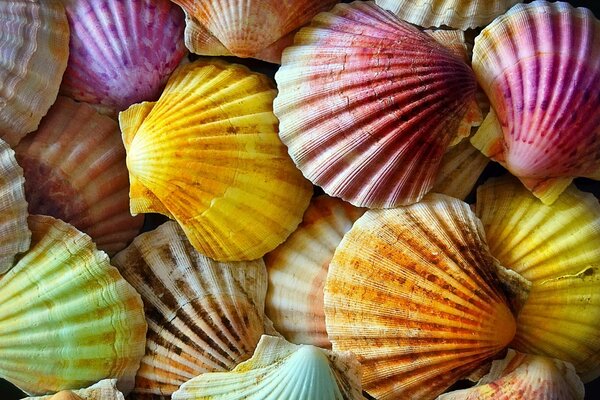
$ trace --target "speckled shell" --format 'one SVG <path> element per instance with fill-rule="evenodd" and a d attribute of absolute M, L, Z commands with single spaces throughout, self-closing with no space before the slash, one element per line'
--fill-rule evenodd
<path fill-rule="evenodd" d="M 266 313 L 273 322 L 276 329 L 289 341 L 299 344 L 308 344 L 328 348 L 332 347 L 325 328 L 323 289 L 330 261 L 344 234 L 351 228 L 354 221 L 364 213 L 365 209 L 355 207 L 341 200 L 324 195 L 313 199 L 304 215 L 303 221 L 292 235 L 276 249 L 264 256 L 269 276 L 269 286 L 266 302 Z"/>
<path fill-rule="evenodd" d="M 186 24 L 185 39 L 186 45 L 191 52 L 203 55 L 234 55 L 238 57 L 252 57 L 279 64 L 282 50 L 292 42 L 294 31 L 309 22 L 311 18 L 319 12 L 329 9 L 340 0 L 177 0 L 172 0 L 186 10 Z"/>
<path fill-rule="evenodd" d="M 259 258 L 279 245 L 299 224 L 312 194 L 312 187 L 295 167 L 277 135 L 277 120 L 272 111 L 272 102 L 275 92 L 270 83 L 263 75 L 251 72 L 243 66 L 214 60 L 196 62 L 183 66 L 175 72 L 158 102 L 138 104 L 121 113 L 119 117 L 125 145 L 131 184 L 131 213 L 158 212 L 177 220 L 196 249 L 213 259 L 233 261 Z"/>
<path fill-rule="evenodd" d="M 106 113 L 115 114 L 135 103 L 148 100 L 156 100 L 170 75 L 175 69 L 186 52 L 183 40 L 184 16 L 180 8 L 167 0 L 63 0 L 71 30 L 69 60 L 60 92 L 79 101 L 83 101 L 99 106 Z"/>
<path fill-rule="evenodd" d="M 475 387 L 452 392 L 439 396 L 437 400 L 502 400 L 529 399 L 584 400 L 584 385 L 576 374 L 572 365 L 559 360 L 516 352 L 510 348 L 507 355 L 503 360 L 493 361 L 490 373 L 483 377 Z"/>
<path fill-rule="evenodd" d="M 295 36 L 294 46 L 287 48 L 283 54 L 282 66 L 275 75 L 279 92 L 274 104 L 274 111 L 280 121 L 280 136 L 289 149 L 290 155 L 305 176 L 331 196 L 339 197 L 355 205 L 373 208 L 389 207 L 416 202 L 431 189 L 443 155 L 449 145 L 456 139 L 464 117 L 473 106 L 476 83 L 472 72 L 463 59 L 422 32 L 369 2 L 355 2 L 350 4 L 338 4 L 331 12 L 319 14 Z"/>
<path fill-rule="evenodd" d="M 308 345 L 295 345 L 277 337 L 263 336 L 260 341 L 254 354 L 251 359 L 237 366 L 233 371 L 226 373 L 214 373 L 204 374 L 185 383 L 173 396 L 173 400 L 213 399 L 218 400 L 240 399 L 257 400 L 276 400 L 280 399 L 293 400 L 316 399 L 347 400 L 363 400 L 360 383 L 360 366 L 355 357 L 349 352 L 332 352 Z"/>
<path fill-rule="evenodd" d="M 125 159 L 125 152 L 121 139 L 118 125 L 114 120 L 99 114 L 89 105 L 59 96 L 37 131 L 26 137 L 15 149 L 18 162 L 23 168 L 25 176 L 25 190 L 31 214 L 50 215 L 69 223 L 91 236 L 98 248 L 112 255 L 126 246 L 139 232 L 143 223 L 143 216 L 132 217 L 129 211 L 129 182 Z"/>
<path fill-rule="evenodd" d="M 0 1 L 0 138 L 13 147 L 28 133 L 36 129 L 41 119 L 55 100 L 58 93 L 60 83 L 67 64 L 68 55 L 69 29 L 63 6 L 57 1 L 25 0 Z"/>
<path fill-rule="evenodd" d="M 27 220 L 28 214 L 25 196 L 23 171 L 17 163 L 14 152 L 5 142 L 0 139 L 0 273 L 4 273 L 13 266 L 15 257 L 18 253 L 26 251 L 29 247 L 31 234 L 27 225 Z"/>
<path fill-rule="evenodd" d="M 436 27 L 445 26 L 463 30 L 474 28 L 486 25 L 496 17 L 503 13 L 520 0 L 407 0 L 374 0 L 379 6 L 394 13 L 400 18 L 408 22 L 425 27 Z"/>
<path fill-rule="evenodd" d="M 444 195 L 429 194 L 421 203 L 389 210 L 369 210 L 355 222 L 338 247 L 331 262 L 325 288 L 325 308 L 327 332 L 335 350 L 349 350 L 356 354 L 363 368 L 363 389 L 378 399 L 432 399 L 493 357 L 511 341 L 515 332 L 515 321 L 494 273 L 498 265 L 488 251 L 481 224 L 467 204 Z"/>
<path fill-rule="evenodd" d="M 473 142 L 483 153 L 500 162 L 527 187 L 546 204 L 551 204 L 575 177 L 583 176 L 600 180 L 600 93 L 597 89 L 597 83 L 600 79 L 600 23 L 588 9 L 575 8 L 564 2 L 551 3 L 536 1 L 526 5 L 518 4 L 483 30 L 475 40 L 473 67 L 478 81 L 488 96 L 494 112 L 490 113 L 487 128 L 473 138 Z"/>
<path fill-rule="evenodd" d="M 23 400 L 124 400 L 124 396 L 116 387 L 117 379 L 105 379 L 87 388 L 70 391 L 62 391 L 52 395 L 33 397 L 29 397 Z"/>
<path fill-rule="evenodd" d="M 553 357 L 572 363 L 585 382 L 600 376 L 600 264 L 600 205 L 594 196 L 580 191 L 573 186 L 566 189 L 551 206 L 544 205 L 513 178 L 505 177 L 501 179 L 490 180 L 478 188 L 476 210 L 482 221 L 492 254 L 507 268 L 514 270 L 532 283 L 528 296 L 517 318 L 517 333 L 511 346 L 520 351 Z"/>
<path fill-rule="evenodd" d="M 127 392 L 133 387 L 133 380 L 144 352 L 146 329 L 142 300 L 139 295 L 110 264 L 106 254 L 97 250 L 89 237 L 62 221 L 46 216 L 31 216 L 28 223 L 32 232 L 32 247 L 0 281 L 0 322 L 0 377 L 5 378 L 29 394 L 43 394 L 84 387 L 108 376 L 119 379 L 119 389 Z"/>
<path fill-rule="evenodd" d="M 262 334 L 266 332 L 273 334 L 272 323 L 264 316 L 264 304 L 267 287 L 266 269 L 262 259 L 246 262 L 216 262 L 200 254 L 193 248 L 175 221 L 169 221 L 153 231 L 142 234 L 127 248 L 113 258 L 113 262 L 142 296 L 149 327 L 147 349 L 136 378 L 135 392 L 170 396 L 182 383 L 204 372 L 227 371 L 251 357 Z"/>

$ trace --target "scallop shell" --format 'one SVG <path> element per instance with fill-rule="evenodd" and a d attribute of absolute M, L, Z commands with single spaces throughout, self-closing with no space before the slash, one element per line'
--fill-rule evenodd
<path fill-rule="evenodd" d="M 13 148 L 26 134 L 35 130 L 43 117 L 56 98 L 68 58 L 69 29 L 63 6 L 57 1 L 13 0 L 0 2 L 0 137 Z"/>
<path fill-rule="evenodd" d="M 273 322 L 276 329 L 288 340 L 294 343 L 310 344 L 315 346 L 331 348 L 325 327 L 325 315 L 323 309 L 323 289 L 330 261 L 344 234 L 351 228 L 354 221 L 364 213 L 364 209 L 357 208 L 339 199 L 321 195 L 312 201 L 305 213 L 303 221 L 295 232 L 280 246 L 265 256 L 265 262 L 269 276 L 269 286 L 266 302 L 266 313 Z"/>
<path fill-rule="evenodd" d="M 332 258 L 325 287 L 325 309 L 327 330 L 334 350 L 350 350 L 356 354 L 363 368 L 363 389 L 378 399 L 432 399 L 494 356 L 510 342 L 515 332 L 515 321 L 494 274 L 497 264 L 488 251 L 481 224 L 467 204 L 444 195 L 430 194 L 420 203 L 395 209 L 367 211 L 344 237 Z"/>
<path fill-rule="evenodd" d="M 31 234 L 27 225 L 27 220 L 28 214 L 25 196 L 23 171 L 16 161 L 14 152 L 5 142 L 0 139 L 0 273 L 4 273 L 10 269 L 14 264 L 15 257 L 18 253 L 26 251 L 29 247 Z"/>
<path fill-rule="evenodd" d="M 572 365 L 556 359 L 520 353 L 510 349 L 505 359 L 493 361 L 490 373 L 482 378 L 478 385 L 472 388 L 452 392 L 439 396 L 437 400 L 482 400 L 545 399 L 584 400 L 584 385 L 576 374 Z"/>
<path fill-rule="evenodd" d="M 46 216 L 33 216 L 28 219 L 32 234 L 32 247 L 0 281 L 0 360 L 0 377 L 5 378 L 29 394 L 40 394 L 84 387 L 108 376 L 119 379 L 119 390 L 128 391 L 132 386 L 134 376 L 144 352 L 146 328 L 142 302 L 139 295 L 110 264 L 106 254 L 97 250 L 89 237 L 62 221 Z"/>
<path fill-rule="evenodd" d="M 581 192 L 572 186 L 565 190 L 551 206 L 544 205 L 510 176 L 499 179 L 491 180 L 478 188 L 476 210 L 483 223 L 492 253 L 502 265 L 515 271 L 532 283 L 528 296 L 517 318 L 517 332 L 512 346 L 520 351 L 544 355 L 572 363 L 585 382 L 600 376 L 600 269 L 600 205 L 593 195 Z"/>
<path fill-rule="evenodd" d="M 266 61 L 279 63 L 282 50 L 292 42 L 294 31 L 311 20 L 318 12 L 329 9 L 340 0 L 233 0 L 172 0 L 186 10 L 186 24 L 185 39 L 186 45 L 191 52 L 203 55 L 234 55 L 238 57 L 252 57 L 262 59 Z"/>
<path fill-rule="evenodd" d="M 116 387 L 117 379 L 105 379 L 87 388 L 70 391 L 63 391 L 59 392 L 54 395 L 41 396 L 37 397 L 29 397 L 23 400 L 124 400 L 124 396 Z"/>
<path fill-rule="evenodd" d="M 242 66 L 215 60 L 196 62 L 183 66 L 175 72 L 158 102 L 135 105 L 119 115 L 127 154 L 127 161 L 131 184 L 131 213 L 158 212 L 176 219 L 195 248 L 213 259 L 229 261 L 259 258 L 279 245 L 299 224 L 312 194 L 312 187 L 294 166 L 277 135 L 277 120 L 272 111 L 272 102 L 275 92 L 266 78 Z"/>
<path fill-rule="evenodd" d="M 272 323 L 264 316 L 264 304 L 267 287 L 267 274 L 263 259 L 246 262 L 223 263 L 214 261 L 198 253 L 187 240 L 184 233 L 174 221 L 169 221 L 155 230 L 141 235 L 127 248 L 113 258 L 113 262 L 142 296 L 149 327 L 147 349 L 137 376 L 134 392 L 161 395 L 171 395 L 182 383 L 204 372 L 228 371 L 251 356 L 261 336 L 265 331 L 272 333 Z"/>
<path fill-rule="evenodd" d="M 128 174 L 125 162 L 125 153 L 118 126 L 112 119 L 99 114 L 89 105 L 60 96 L 40 125 L 37 132 L 26 137 L 15 149 L 18 162 L 23 168 L 25 176 L 25 190 L 31 213 L 50 215 L 63 220 L 90 235 L 98 247 L 111 255 L 122 249 L 138 234 L 143 222 L 143 216 L 132 217 L 129 212 L 129 187 Z"/>
<path fill-rule="evenodd" d="M 63 0 L 71 29 L 69 61 L 61 88 L 62 93 L 77 100 L 99 105 L 109 113 L 126 109 L 132 104 L 146 100 L 155 100 L 159 95 L 169 76 L 176 68 L 186 52 L 183 40 L 184 16 L 179 7 L 166 0 Z"/>
<path fill-rule="evenodd" d="M 500 162 L 527 187 L 546 204 L 551 204 L 576 176 L 600 179 L 600 99 L 596 84 L 600 79 L 600 23 L 589 10 L 582 8 L 575 9 L 565 2 L 551 3 L 536 1 L 530 4 L 518 4 L 483 30 L 475 40 L 473 67 L 480 84 L 488 96 L 495 112 L 489 115 L 488 129 L 482 130 L 472 142 L 487 155 Z"/>
<path fill-rule="evenodd" d="M 294 161 L 306 177 L 330 195 L 341 198 L 357 206 L 380 208 L 416 202 L 431 189 L 443 155 L 449 144 L 456 139 L 464 117 L 475 105 L 476 84 L 472 72 L 463 59 L 422 32 L 369 2 L 355 2 L 351 4 L 339 4 L 329 13 L 322 13 L 315 17 L 308 28 L 303 28 L 295 37 L 295 44 L 284 51 L 281 67 L 275 76 L 280 91 L 274 103 L 274 110 L 280 121 L 280 135 Z"/>
<path fill-rule="evenodd" d="M 522 0 L 405 0 L 375 0 L 376 4 L 384 9 L 389 10 L 405 21 L 424 27 L 435 27 L 446 26 L 462 30 L 479 27 L 486 25 L 499 15 L 502 14 L 512 6 Z"/>
<path fill-rule="evenodd" d="M 204 374 L 187 382 L 172 396 L 172 400 L 190 400 L 202 398 L 221 399 L 275 400 L 280 399 L 292 400 L 313 399 L 321 399 L 350 400 L 363 399 L 360 384 L 360 366 L 355 357 L 349 352 L 332 352 L 309 345 L 295 345 L 275 337 L 263 335 L 252 358 L 236 367 L 233 371 L 226 373 L 214 373 Z"/>

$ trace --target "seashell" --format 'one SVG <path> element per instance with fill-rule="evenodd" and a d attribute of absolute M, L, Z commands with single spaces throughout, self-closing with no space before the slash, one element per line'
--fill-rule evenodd
<path fill-rule="evenodd" d="M 477 0 L 375 0 L 378 6 L 392 12 L 400 18 L 408 22 L 425 27 L 435 27 L 446 26 L 457 29 L 464 30 L 484 26 L 491 22 L 493 19 L 502 14 L 512 6 L 523 0 L 487 0 L 483 1 Z"/>
<path fill-rule="evenodd" d="M 527 297 L 517 317 L 517 333 L 511 346 L 520 351 L 556 358 L 572 363 L 585 382 L 600 376 L 600 272 L 600 205 L 593 195 L 581 192 L 572 186 L 566 189 L 551 206 L 544 205 L 511 177 L 488 181 L 478 188 L 476 209 L 477 215 L 481 218 L 492 253 L 502 265 L 513 270 L 531 282 Z"/>
<path fill-rule="evenodd" d="M 61 88 L 62 93 L 77 100 L 99 105 L 106 113 L 113 114 L 135 103 L 158 98 L 169 76 L 179 64 L 186 52 L 183 40 L 184 16 L 179 7 L 166 0 L 64 0 L 71 33 L 69 61 Z"/>
<path fill-rule="evenodd" d="M 84 387 L 108 376 L 118 379 L 119 389 L 126 392 L 131 389 L 136 370 L 144 353 L 146 326 L 141 298 L 110 263 L 106 254 L 97 250 L 89 237 L 67 224 L 48 216 L 31 216 L 28 223 L 32 232 L 32 247 L 0 281 L 0 322 L 0 377 L 8 380 L 29 394 L 40 394 Z"/>
<path fill-rule="evenodd" d="M 27 202 L 25 198 L 23 171 L 16 161 L 14 152 L 4 141 L 0 139 L 0 273 L 4 273 L 10 269 L 14 264 L 15 257 L 18 253 L 26 251 L 29 247 L 31 234 L 27 225 L 27 219 L 28 215 L 27 206 Z"/>
<path fill-rule="evenodd" d="M 138 234 L 143 222 L 143 216 L 132 217 L 129 212 L 129 184 L 124 151 L 118 126 L 112 119 L 99 114 L 89 105 L 59 96 L 36 132 L 23 140 L 15 149 L 18 162 L 23 168 L 25 176 L 25 188 L 30 213 L 50 215 L 69 223 L 91 236 L 97 246 L 111 255 L 122 249 Z"/>
<path fill-rule="evenodd" d="M 474 42 L 473 69 L 495 112 L 490 113 L 484 126 L 472 141 L 484 154 L 501 163 L 544 203 L 551 204 L 570 183 L 574 177 L 582 176 L 600 180 L 600 166 L 597 161 L 600 156 L 600 98 L 596 84 L 600 78 L 600 23 L 589 10 L 582 8 L 575 9 L 565 2 L 551 3 L 536 1 L 530 4 L 518 4 L 483 30 Z"/>
<path fill-rule="evenodd" d="M 272 111 L 272 102 L 275 92 L 266 78 L 242 66 L 214 60 L 196 62 L 183 66 L 175 72 L 158 102 L 138 104 L 121 113 L 119 117 L 125 145 L 131 185 L 130 194 L 132 213 L 158 212 L 177 220 L 184 230 L 192 245 L 202 253 L 216 260 L 240 260 L 259 258 L 279 245 L 299 224 L 312 194 L 312 187 L 294 166 L 277 135 L 277 120 Z"/>
<path fill-rule="evenodd" d="M 56 98 L 68 58 L 69 29 L 63 6 L 58 2 L 52 1 L 22 0 L 0 1 L 0 138 L 13 147 L 28 133 L 34 131 Z"/>
<path fill-rule="evenodd" d="M 115 379 L 105 379 L 87 388 L 70 391 L 61 391 L 53 395 L 34 397 L 29 397 L 23 400 L 124 400 L 124 395 L 116 388 L 117 380 Z"/>
<path fill-rule="evenodd" d="M 440 168 L 433 187 L 432 191 L 445 194 L 463 200 L 470 194 L 476 183 L 487 165 L 489 160 L 470 143 L 470 141 L 465 139 L 457 145 L 450 148 L 443 157 Z"/>
<path fill-rule="evenodd" d="M 482 378 L 478 385 L 472 388 L 452 392 L 439 396 L 437 400 L 483 400 L 488 399 L 501 400 L 524 399 L 543 399 L 584 400 L 584 385 L 576 374 L 572 365 L 559 360 L 533 355 L 519 353 L 509 348 L 506 359 L 493 361 L 490 373 Z"/>
<path fill-rule="evenodd" d="M 224 373 L 209 373 L 201 375 L 185 383 L 172 396 L 172 400 L 189 400 L 201 398 L 222 399 L 274 400 L 279 399 L 293 400 L 310 399 L 351 399 L 363 399 L 360 384 L 360 366 L 351 352 L 332 352 L 309 345 L 295 345 L 277 337 L 262 336 L 252 358 L 238 365 L 233 371 Z"/>
<path fill-rule="evenodd" d="M 330 261 L 344 234 L 351 228 L 354 221 L 364 213 L 365 209 L 357 208 L 339 199 L 326 196 L 320 196 L 312 200 L 304 215 L 303 221 L 284 243 L 264 257 L 269 277 L 269 285 L 266 301 L 266 313 L 273 322 L 276 329 L 288 340 L 294 343 L 309 344 L 330 349 L 331 343 L 327 336 L 323 306 L 323 289 Z"/>
<path fill-rule="evenodd" d="M 475 98 L 476 84 L 471 70 L 461 57 L 438 43 L 434 39 L 369 2 L 355 2 L 351 4 L 339 4 L 329 13 L 322 13 L 315 17 L 308 28 L 303 28 L 295 37 L 295 44 L 284 51 L 281 67 L 275 75 L 279 91 L 274 103 L 274 110 L 280 121 L 280 135 L 294 161 L 305 176 L 331 196 L 339 197 L 355 205 L 373 208 L 389 207 L 416 202 L 431 189 L 443 155 L 449 145 L 456 140 L 465 116 L 476 107 Z"/>
<path fill-rule="evenodd" d="M 325 308 L 327 332 L 335 350 L 349 350 L 356 354 L 363 369 L 363 389 L 378 399 L 432 399 L 500 352 L 514 338 L 515 322 L 495 275 L 497 263 L 488 251 L 481 224 L 467 204 L 444 195 L 430 194 L 420 203 L 395 209 L 369 210 L 355 222 L 338 247 L 331 262 L 325 287 Z"/>
<path fill-rule="evenodd" d="M 266 332 L 274 333 L 271 322 L 264 316 L 264 304 L 267 287 L 267 274 L 263 259 L 246 262 L 223 263 L 214 261 L 200 254 L 193 248 L 176 222 L 170 220 L 155 230 L 141 235 L 126 249 L 116 255 L 112 260 L 124 276 L 142 296 L 149 328 L 146 351 L 136 378 L 135 393 L 145 393 L 168 396 L 172 394 L 180 385 L 202 373 L 217 371 L 228 371 L 251 356 L 262 334 Z"/>
<path fill-rule="evenodd" d="M 218 56 L 227 55 L 257 58 L 279 64 L 282 50 L 292 43 L 295 30 L 310 21 L 319 12 L 329 9 L 340 0 L 288 0 L 283 2 L 279 0 L 236 0 L 232 1 L 214 0 L 172 0 L 186 11 L 185 43 L 190 51 L 197 54 Z"/>

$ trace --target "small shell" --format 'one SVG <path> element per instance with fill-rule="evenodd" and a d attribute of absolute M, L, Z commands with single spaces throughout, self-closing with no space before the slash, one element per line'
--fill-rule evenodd
<path fill-rule="evenodd" d="M 87 388 L 70 391 L 61 391 L 54 395 L 41 396 L 37 397 L 29 397 L 22 400 L 124 400 L 124 396 L 116 387 L 117 379 L 105 379 Z"/>
<path fill-rule="evenodd" d="M 134 392 L 170 396 L 181 384 L 201 373 L 232 370 L 238 363 L 250 358 L 262 334 L 266 332 L 273 333 L 271 322 L 264 316 L 264 303 L 267 286 L 266 270 L 262 259 L 246 262 L 224 263 L 216 262 L 198 253 L 187 240 L 184 233 L 174 221 L 169 221 L 153 231 L 140 235 L 132 244 L 113 258 L 113 262 L 142 296 L 149 327 L 147 349 L 137 376 Z"/>
<path fill-rule="evenodd" d="M 134 105 L 120 115 L 131 185 L 131 213 L 159 212 L 177 220 L 196 249 L 213 259 L 231 261 L 259 258 L 279 245 L 299 224 L 312 194 L 312 187 L 294 166 L 277 135 L 277 120 L 272 111 L 272 102 L 275 92 L 266 78 L 242 66 L 215 61 L 199 61 L 183 66 L 175 72 L 158 102 Z"/>
<path fill-rule="evenodd" d="M 63 0 L 70 26 L 70 52 L 68 64 L 61 88 L 61 93 L 80 101 L 84 101 L 101 107 L 112 114 L 124 109 L 137 102 L 156 99 L 169 76 L 175 69 L 186 52 L 183 41 L 184 17 L 182 11 L 168 0 Z"/>
<path fill-rule="evenodd" d="M 31 234 L 27 225 L 27 220 L 28 214 L 25 196 L 23 171 L 17 163 L 14 152 L 5 142 L 0 139 L 0 273 L 4 273 L 13 267 L 16 254 L 26 251 L 29 247 Z"/>
<path fill-rule="evenodd" d="M 252 358 L 236 367 L 233 371 L 226 373 L 214 373 L 204 374 L 187 382 L 172 396 L 172 400 L 192 400 L 203 398 L 218 400 L 240 399 L 257 400 L 276 400 L 280 399 L 293 400 L 318 399 L 345 400 L 354 400 L 363 399 L 360 384 L 360 366 L 355 357 L 349 352 L 332 352 L 308 345 L 295 345 L 277 337 L 263 336 L 260 341 Z"/>
<path fill-rule="evenodd" d="M 439 396 L 437 400 L 498 400 L 533 399 L 584 400 L 584 385 L 576 374 L 572 365 L 556 359 L 520 353 L 510 349 L 505 359 L 493 361 L 490 373 L 482 378 L 478 384 L 472 388 L 452 392 Z"/>
<path fill-rule="evenodd" d="M 61 80 L 67 64 L 68 55 L 69 29 L 63 6 L 57 1 L 22 0 L 0 1 L 0 138 L 13 147 L 28 133 L 34 131 L 56 98 Z"/>
<path fill-rule="evenodd" d="M 520 351 L 549 356 L 572 363 L 585 382 L 600 376 L 600 253 L 600 205 L 593 195 L 581 192 L 572 186 L 565 190 L 550 207 L 540 202 L 514 179 L 506 177 L 489 181 L 478 188 L 476 210 L 482 221 L 492 253 L 502 265 L 515 271 L 532 283 L 528 296 L 517 318 L 517 333 L 511 346 Z"/>
<path fill-rule="evenodd" d="M 122 249 L 138 234 L 143 222 L 143 216 L 132 217 L 129 212 L 129 187 L 128 174 L 125 162 L 125 153 L 117 124 L 110 118 L 100 115 L 89 105 L 59 96 L 37 131 L 24 139 L 15 149 L 18 162 L 23 168 L 25 176 L 25 189 L 31 214 L 50 215 L 69 223 L 91 236 L 97 246 L 111 255 Z"/>
<path fill-rule="evenodd" d="M 29 394 L 40 394 L 84 387 L 108 376 L 119 379 L 119 390 L 128 391 L 133 387 L 133 380 L 144 352 L 146 328 L 142 301 L 138 293 L 122 278 L 117 269 L 111 266 L 105 253 L 97 251 L 90 238 L 64 222 L 47 216 L 31 216 L 28 223 L 32 232 L 32 247 L 0 281 L 0 360 L 0 377 L 5 378 Z"/>
<path fill-rule="evenodd" d="M 473 139 L 473 143 L 487 155 L 502 164 L 539 198 L 546 204 L 551 204 L 570 183 L 573 178 L 582 176 L 600 180 L 600 91 L 596 90 L 600 77 L 600 23 L 588 9 L 575 8 L 564 2 L 548 3 L 540 0 L 529 4 L 518 4 L 483 30 L 475 40 L 473 69 L 495 112 L 489 113 L 487 125 Z"/>
<path fill-rule="evenodd" d="M 279 332 L 291 342 L 299 344 L 308 344 L 328 348 L 332 347 L 325 328 L 325 315 L 323 309 L 323 289 L 330 261 L 344 234 L 351 228 L 354 221 L 364 213 L 364 209 L 357 208 L 339 199 L 326 196 L 314 198 L 305 213 L 303 221 L 295 232 L 280 246 L 265 256 L 265 262 L 269 276 L 269 289 L 267 293 L 266 312 Z"/>
<path fill-rule="evenodd" d="M 373 208 L 389 207 L 416 202 L 432 188 L 443 154 L 460 134 L 470 134 L 470 129 L 462 129 L 464 116 L 476 107 L 475 100 L 476 83 L 472 72 L 462 58 L 440 44 L 428 35 L 379 8 L 373 2 L 357 2 L 350 4 L 339 4 L 329 13 L 321 13 L 295 36 L 295 44 L 284 51 L 282 66 L 275 75 L 279 91 L 274 103 L 274 110 L 280 121 L 280 135 L 294 161 L 308 179 L 332 196 L 339 197 L 355 205 Z"/>
<path fill-rule="evenodd" d="M 356 354 L 363 367 L 363 388 L 378 399 L 432 399 L 497 354 L 512 340 L 515 332 L 515 321 L 494 275 L 496 262 L 488 251 L 480 223 L 466 203 L 443 195 L 431 194 L 415 205 L 388 210 L 370 210 L 357 220 L 338 246 L 330 265 L 325 290 L 325 309 L 327 330 L 334 350 L 350 350 Z"/>
<path fill-rule="evenodd" d="M 262 59 L 266 61 L 279 63 L 282 52 L 286 44 L 291 44 L 295 30 L 310 21 L 318 12 L 330 9 L 338 0 L 195 0 L 172 0 L 186 10 L 186 24 L 185 39 L 186 45 L 191 52 L 203 55 L 234 55 L 238 57 L 252 57 Z"/>
<path fill-rule="evenodd" d="M 376 4 L 384 9 L 389 10 L 405 21 L 427 28 L 432 27 L 448 26 L 456 29 L 465 30 L 470 28 L 474 28 L 486 25 L 496 17 L 502 14 L 512 6 L 522 0 L 486 0 L 482 1 L 478 0 L 375 0 Z"/>

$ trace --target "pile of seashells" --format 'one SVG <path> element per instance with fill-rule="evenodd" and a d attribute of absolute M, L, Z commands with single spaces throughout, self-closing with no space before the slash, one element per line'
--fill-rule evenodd
<path fill-rule="evenodd" d="M 0 376 L 36 399 L 335 399 L 584 399 L 584 384 L 600 377 L 600 203 L 573 185 L 574 178 L 600 179 L 600 22 L 586 9 L 559 2 L 504 0 L 388 0 L 344 2 L 321 0 L 0 0 L 0 274 Z M 274 80 L 224 56 L 254 58 L 279 65 Z M 509 172 L 488 180 L 480 178 L 491 158 Z M 472 206 L 462 201 L 475 189 Z"/>

